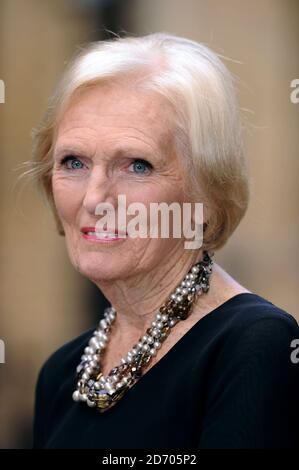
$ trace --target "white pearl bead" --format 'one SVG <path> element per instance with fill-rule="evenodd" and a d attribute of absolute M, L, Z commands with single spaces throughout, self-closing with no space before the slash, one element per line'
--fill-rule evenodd
<path fill-rule="evenodd" d="M 156 318 L 156 320 L 161 320 L 162 317 L 160 313 L 161 312 L 157 313 Z"/>
<path fill-rule="evenodd" d="M 159 341 L 155 341 L 154 345 L 156 349 L 159 349 L 161 347 L 161 343 Z"/>
<path fill-rule="evenodd" d="M 168 320 L 168 315 L 164 314 L 163 314 L 161 319 L 164 323 L 165 322 Z"/>
<path fill-rule="evenodd" d="M 94 407 L 96 405 L 95 402 L 92 401 L 88 399 L 86 401 L 88 406 L 90 407 Z"/>
<path fill-rule="evenodd" d="M 91 347 L 98 348 L 98 342 L 96 338 L 94 337 L 92 337 L 89 342 L 89 344 Z"/>
<path fill-rule="evenodd" d="M 107 322 L 106 319 L 102 319 L 101 321 L 100 319 L 100 325 L 104 330 L 107 326 Z"/>
<path fill-rule="evenodd" d="M 101 339 L 103 340 L 101 341 L 107 342 L 108 340 L 108 335 L 105 333 L 103 333 Z"/>
<path fill-rule="evenodd" d="M 80 401 L 80 395 L 79 391 L 76 390 L 72 395 L 73 400 L 77 402 Z"/>
<path fill-rule="evenodd" d="M 87 396 L 85 393 L 80 395 L 80 400 L 84 402 L 88 401 L 87 400 Z"/>

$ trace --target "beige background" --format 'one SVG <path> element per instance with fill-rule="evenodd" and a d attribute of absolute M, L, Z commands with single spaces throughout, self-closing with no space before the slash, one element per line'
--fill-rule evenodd
<path fill-rule="evenodd" d="M 0 337 L 6 342 L 6 364 L 0 364 L 0 447 L 15 447 L 30 446 L 30 428 L 36 378 L 41 365 L 51 352 L 89 326 L 91 321 L 88 309 L 89 282 L 75 272 L 67 259 L 63 239 L 56 234 L 54 222 L 40 195 L 30 188 L 21 192 L 16 183 L 18 164 L 30 158 L 30 132 L 41 116 L 47 99 L 64 65 L 79 44 L 90 40 L 103 25 L 100 19 L 75 6 L 76 2 L 59 0 L 0 0 L 0 78 L 6 83 L 6 103 L 0 106 L 0 142 L 1 170 L 0 174 L 1 228 L 1 302 Z M 299 77 L 299 2 L 295 0 L 131 0 L 125 3 L 121 26 L 133 34 L 145 34 L 156 31 L 166 31 L 203 42 L 219 53 L 234 60 L 224 61 L 238 78 L 238 91 L 247 129 L 246 146 L 252 182 L 252 197 L 249 211 L 229 243 L 216 256 L 216 260 L 244 285 L 299 318 L 298 269 L 298 188 L 299 106 L 290 102 L 290 81 Z"/>

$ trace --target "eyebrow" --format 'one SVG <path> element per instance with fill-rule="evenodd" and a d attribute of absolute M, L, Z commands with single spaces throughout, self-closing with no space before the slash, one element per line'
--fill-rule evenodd
<path fill-rule="evenodd" d="M 147 158 L 156 160 L 157 158 L 161 161 L 164 160 L 161 155 L 160 151 L 154 152 L 155 151 L 150 151 L 146 149 L 140 149 L 135 147 L 131 145 L 122 145 L 117 147 L 111 152 L 112 158 L 118 158 L 130 155 L 134 158 Z M 63 144 L 57 147 L 54 151 L 54 157 L 62 156 L 62 154 L 69 154 L 80 155 L 80 154 L 88 156 L 91 152 L 87 149 L 79 145 Z"/>
<path fill-rule="evenodd" d="M 88 153 L 90 152 L 86 152 L 86 147 L 84 148 L 79 145 L 65 144 L 61 144 L 63 145 L 58 145 L 57 148 L 55 147 L 53 152 L 54 156 L 65 154 L 79 154 Z"/>

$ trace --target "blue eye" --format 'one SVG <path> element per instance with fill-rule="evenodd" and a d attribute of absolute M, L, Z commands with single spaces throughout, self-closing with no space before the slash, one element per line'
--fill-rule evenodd
<path fill-rule="evenodd" d="M 61 165 L 66 166 L 67 169 L 72 170 L 82 169 L 83 168 L 83 164 L 82 163 L 78 158 L 71 156 L 65 156 L 61 161 Z M 70 162 L 70 165 L 67 165 L 68 162 Z"/>
<path fill-rule="evenodd" d="M 134 168 L 134 172 L 138 174 L 143 174 L 147 171 L 145 170 L 150 170 L 152 169 L 152 165 L 148 162 L 144 160 L 140 159 L 137 159 L 132 163 Z"/>

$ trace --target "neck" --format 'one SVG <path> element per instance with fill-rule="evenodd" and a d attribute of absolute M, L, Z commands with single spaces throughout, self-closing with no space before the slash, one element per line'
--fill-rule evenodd
<path fill-rule="evenodd" d="M 180 283 L 183 278 L 194 264 L 202 259 L 202 250 L 193 251 L 184 249 L 184 253 L 175 256 L 174 254 L 167 260 L 163 260 L 163 265 L 159 265 L 148 271 L 128 277 L 128 278 L 107 283 L 101 281 L 96 283 L 111 305 L 115 308 L 117 315 L 114 325 L 114 333 L 121 339 L 125 334 L 126 340 L 139 338 L 144 333 L 154 319 L 158 310 L 168 298 L 172 292 Z"/>

